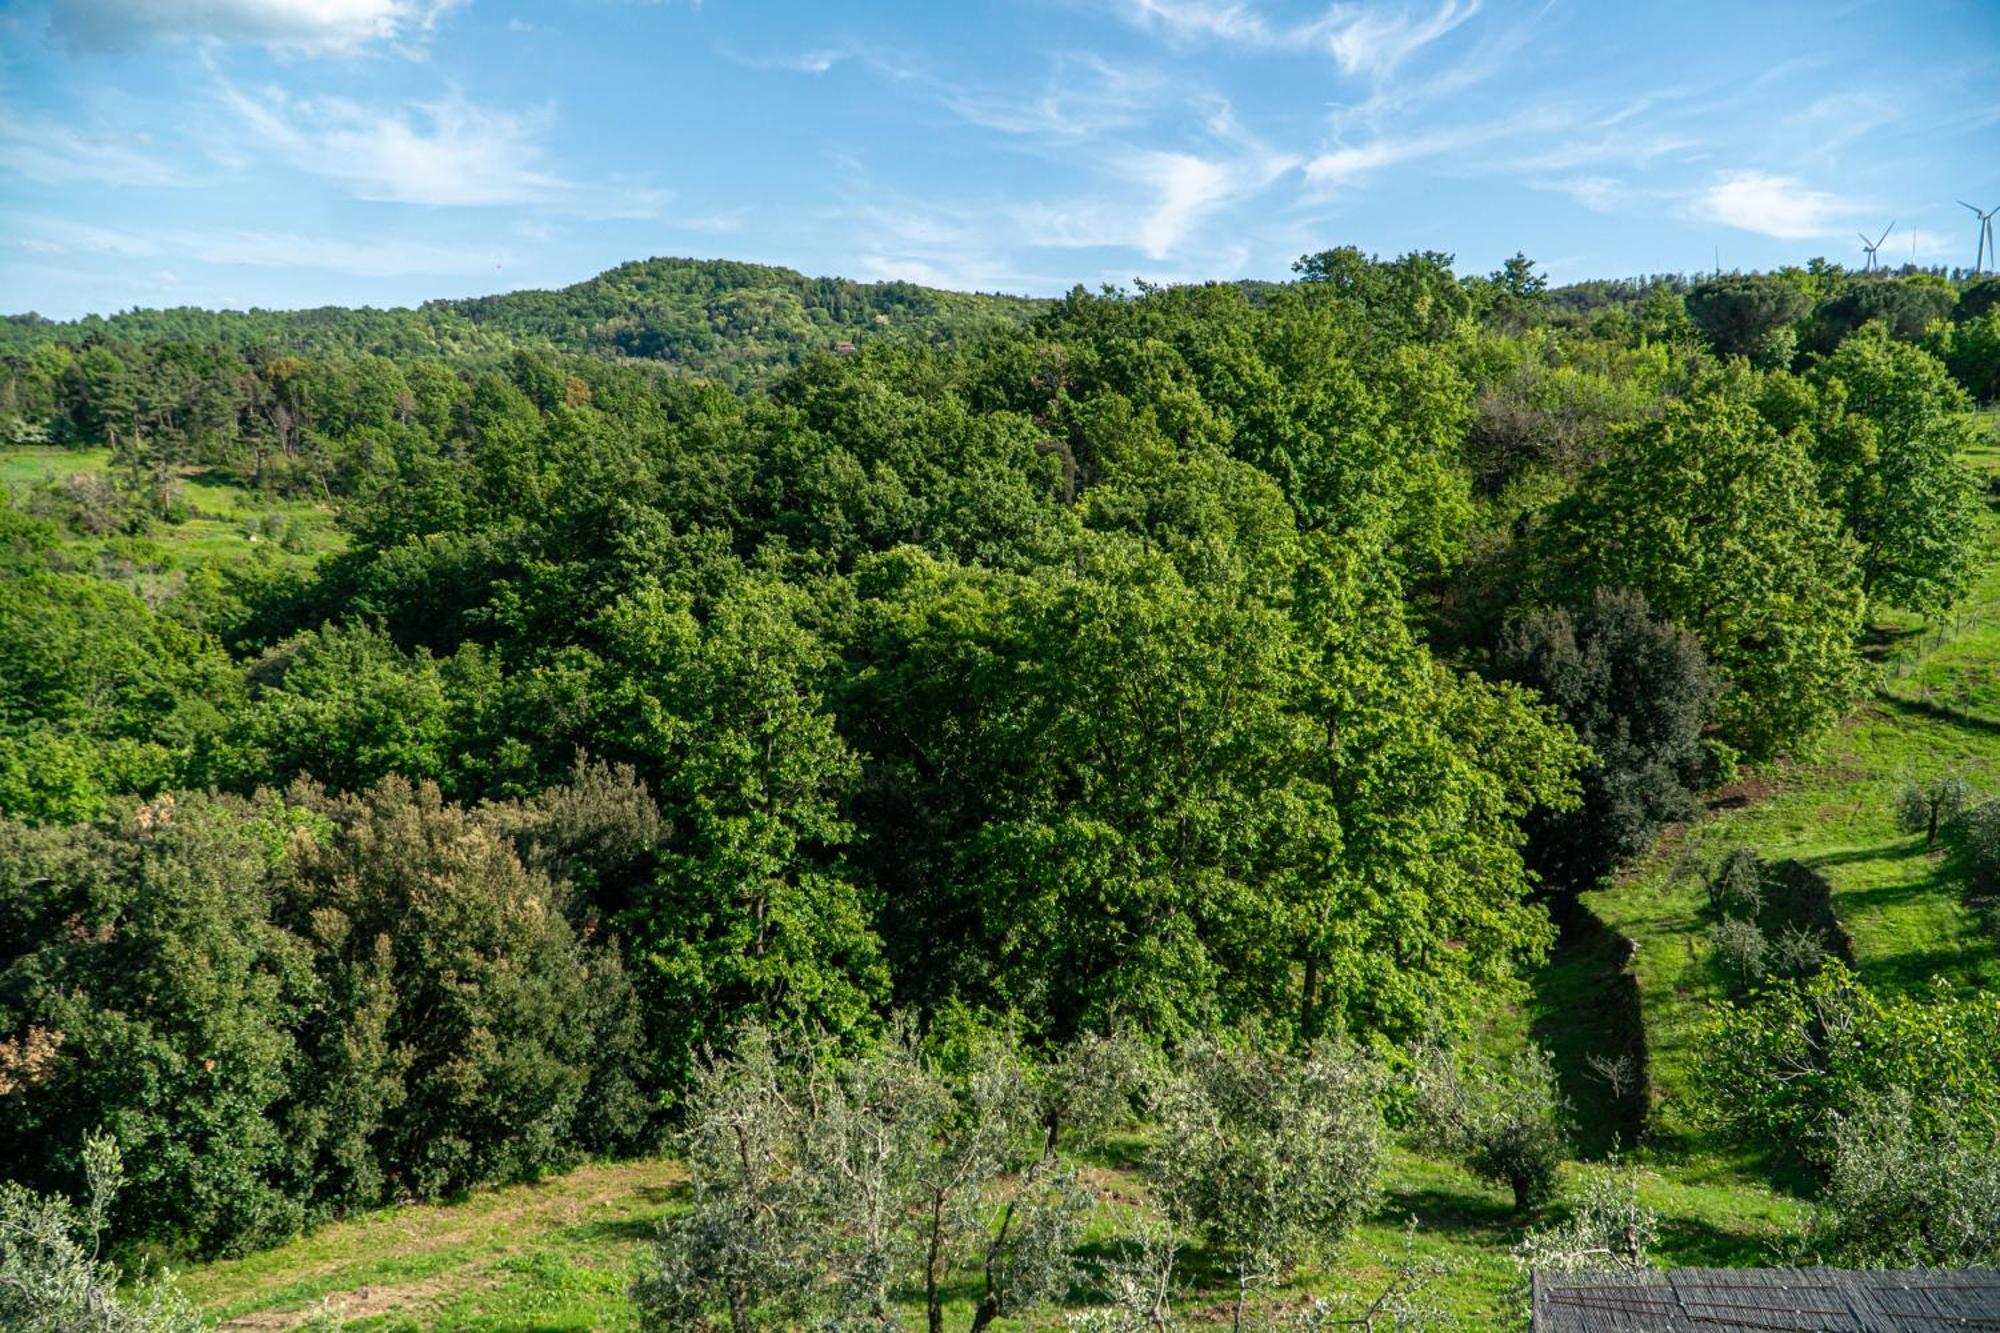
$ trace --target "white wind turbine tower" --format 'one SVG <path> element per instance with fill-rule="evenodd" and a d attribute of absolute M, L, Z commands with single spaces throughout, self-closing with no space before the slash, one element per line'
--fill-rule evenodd
<path fill-rule="evenodd" d="M 1865 233 L 1857 233 L 1862 242 L 1866 259 L 1865 271 L 1872 272 L 1877 268 L 1877 252 L 1895 225 L 1893 220 L 1878 239 L 1871 243 Z"/>
<path fill-rule="evenodd" d="M 2000 212 L 2000 204 L 1989 210 L 1982 211 L 1974 205 L 1961 200 L 1960 204 L 1973 212 L 1979 223 L 1979 233 L 1974 272 L 1975 277 L 1979 275 L 1990 254 L 1996 261 L 2000 261 L 2000 252 L 1994 252 L 1993 217 Z"/>

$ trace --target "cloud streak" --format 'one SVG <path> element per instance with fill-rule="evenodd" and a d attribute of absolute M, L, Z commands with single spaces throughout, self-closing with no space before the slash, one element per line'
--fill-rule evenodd
<path fill-rule="evenodd" d="M 440 18 L 463 0 L 57 0 L 50 14 L 49 35 L 74 53 L 128 50 L 157 39 L 195 39 L 260 45 L 279 51 L 317 55 L 353 53 L 371 46 L 413 44 L 429 38 Z"/>
<path fill-rule="evenodd" d="M 340 183 L 354 197 L 366 201 L 441 207 L 533 206 L 576 216 L 642 218 L 657 216 L 668 192 L 635 183 L 579 184 L 545 168 L 542 141 L 552 117 L 546 109 L 523 115 L 472 103 L 455 90 L 433 100 L 386 108 L 330 98 L 294 101 L 278 89 L 255 98 L 218 77 L 219 94 L 241 129 L 299 169 Z"/>
<path fill-rule="evenodd" d="M 1272 22 L 1251 0 L 1119 0 L 1119 11 L 1128 23 L 1177 43 L 1216 42 L 1254 50 L 1325 54 L 1345 73 L 1384 78 L 1419 51 L 1455 30 L 1479 11 L 1482 0 L 1445 0 L 1428 6 L 1332 4 L 1317 19 L 1289 24 Z"/>

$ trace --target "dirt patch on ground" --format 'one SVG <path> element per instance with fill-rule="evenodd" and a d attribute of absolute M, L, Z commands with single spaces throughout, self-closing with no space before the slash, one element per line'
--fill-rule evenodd
<path fill-rule="evenodd" d="M 1751 774 L 1716 790 L 1709 798 L 1707 804 L 1710 811 L 1742 808 L 1766 799 L 1775 791 L 1775 785 L 1762 774 Z"/>
<path fill-rule="evenodd" d="M 324 1310 L 342 1324 L 391 1314 L 420 1320 L 435 1310 L 445 1296 L 460 1294 L 475 1287 L 498 1285 L 490 1278 L 470 1283 L 441 1277 L 413 1283 L 361 1285 L 349 1291 L 330 1293 L 312 1306 L 297 1311 L 249 1313 L 218 1323 L 218 1333 L 247 1333 L 251 1330 L 285 1330 L 297 1328 Z"/>

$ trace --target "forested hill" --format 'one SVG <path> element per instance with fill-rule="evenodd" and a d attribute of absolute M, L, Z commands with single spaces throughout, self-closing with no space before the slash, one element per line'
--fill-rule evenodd
<path fill-rule="evenodd" d="M 623 264 L 587 281 L 555 291 L 527 291 L 424 306 L 424 313 L 448 311 L 485 330 L 570 351 L 664 361 L 736 381 L 754 378 L 831 346 L 877 340 L 939 342 L 1026 320 L 1048 303 L 1021 297 L 951 292 L 903 282 L 859 283 L 837 278 L 812 278 L 786 268 L 737 262 L 655 259 Z"/>
<path fill-rule="evenodd" d="M 837 278 L 813 278 L 789 269 L 727 261 L 659 258 L 627 263 L 576 285 L 389 309 L 328 307 L 293 311 L 217 311 L 188 307 L 141 309 L 59 323 L 30 314 L 0 317 L 0 352 L 21 352 L 41 342 L 83 343 L 97 336 L 132 343 L 210 343 L 310 355 L 340 353 L 495 363 L 519 346 L 661 362 L 741 387 L 757 383 L 817 352 L 871 342 L 938 343 L 1027 320 L 1047 302 L 1011 296 L 950 292 L 902 282 L 860 283 Z"/>

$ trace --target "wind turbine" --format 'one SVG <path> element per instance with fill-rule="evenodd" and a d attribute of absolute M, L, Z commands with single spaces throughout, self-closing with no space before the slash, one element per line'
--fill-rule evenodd
<path fill-rule="evenodd" d="M 1877 266 L 1877 252 L 1894 226 L 1893 220 L 1878 239 L 1871 243 L 1865 233 L 1857 233 L 1861 239 L 1866 257 L 1866 263 L 1864 271 L 1873 272 Z"/>
<path fill-rule="evenodd" d="M 2000 261 L 2000 251 L 1994 251 L 1993 217 L 2000 212 L 2000 205 L 1982 212 L 1976 206 L 1961 200 L 1961 205 L 1973 212 L 1979 223 L 1979 243 L 1975 263 L 1974 276 L 1979 276 L 1990 251 L 1996 261 Z"/>

